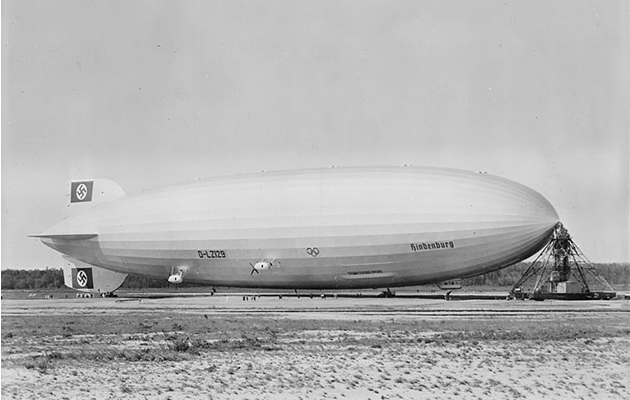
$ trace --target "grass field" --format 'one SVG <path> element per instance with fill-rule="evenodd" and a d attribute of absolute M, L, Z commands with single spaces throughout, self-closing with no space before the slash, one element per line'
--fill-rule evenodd
<path fill-rule="evenodd" d="M 506 398 L 626 399 L 630 393 L 630 315 L 626 302 L 613 308 L 563 311 L 555 307 L 516 313 L 503 312 L 505 302 L 472 303 L 441 309 L 447 302 L 428 302 L 431 313 L 415 312 L 425 309 L 416 302 L 401 311 L 399 299 L 395 309 L 384 307 L 380 314 L 360 305 L 348 308 L 348 301 L 302 300 L 318 306 L 294 300 L 279 311 L 269 299 L 258 309 L 236 309 L 216 299 L 183 299 L 175 302 L 169 299 L 121 303 L 107 298 L 83 302 L 71 299 L 72 307 L 60 310 L 47 301 L 2 301 L 2 398 L 67 398 L 170 398 L 299 399 L 336 398 L 340 399 L 439 398 L 501 399 Z"/>

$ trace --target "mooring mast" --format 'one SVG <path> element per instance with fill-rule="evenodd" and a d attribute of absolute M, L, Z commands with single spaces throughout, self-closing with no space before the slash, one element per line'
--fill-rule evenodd
<path fill-rule="evenodd" d="M 552 239 L 548 243 L 512 289 L 510 295 L 514 298 L 551 299 L 595 299 L 602 298 L 607 299 L 615 297 L 616 293 L 610 284 L 599 274 L 594 266 L 574 242 L 562 224 L 558 223 L 554 231 Z"/>

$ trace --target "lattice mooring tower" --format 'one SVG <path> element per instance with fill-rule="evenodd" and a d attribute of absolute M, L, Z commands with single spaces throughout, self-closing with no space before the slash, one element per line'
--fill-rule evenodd
<path fill-rule="evenodd" d="M 539 255 L 512 289 L 511 296 L 517 298 L 546 299 L 608 299 L 616 296 L 615 289 L 598 273 L 596 269 L 574 242 L 563 225 L 559 223 L 555 229 L 552 238 Z"/>

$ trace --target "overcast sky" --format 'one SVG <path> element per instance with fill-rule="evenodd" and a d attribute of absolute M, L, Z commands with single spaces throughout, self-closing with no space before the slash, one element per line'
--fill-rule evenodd
<path fill-rule="evenodd" d="M 573 238 L 591 260 L 598 262 L 629 262 L 629 56 L 628 3 L 624 1 L 291 1 L 111 1 L 43 1 L 3 0 L 2 5 L 2 268 L 38 268 L 62 266 L 61 256 L 27 235 L 45 230 L 66 215 L 69 180 L 95 177 L 112 178 L 130 193 L 194 179 L 244 172 L 338 165 L 393 165 L 442 166 L 484 171 L 524 183 L 550 199 Z"/>

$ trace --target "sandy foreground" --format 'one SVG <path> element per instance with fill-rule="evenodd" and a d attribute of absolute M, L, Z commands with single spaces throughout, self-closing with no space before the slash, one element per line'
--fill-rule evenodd
<path fill-rule="evenodd" d="M 298 303 L 261 301 L 255 305 L 242 303 L 223 304 L 219 299 L 205 300 L 200 311 L 200 299 L 143 301 L 131 305 L 101 299 L 88 303 L 62 302 L 61 306 L 42 302 L 2 303 L 2 399 L 143 399 L 394 399 L 398 398 L 465 399 L 630 399 L 630 334 L 630 317 L 626 302 L 600 307 L 592 305 L 534 304 L 499 302 L 448 304 L 444 302 L 393 302 L 381 310 L 382 303 L 349 304 L 345 302 Z M 529 330 L 541 334 L 516 334 L 515 330 Z M 94 328 L 94 321 L 103 321 L 103 329 Z"/>

